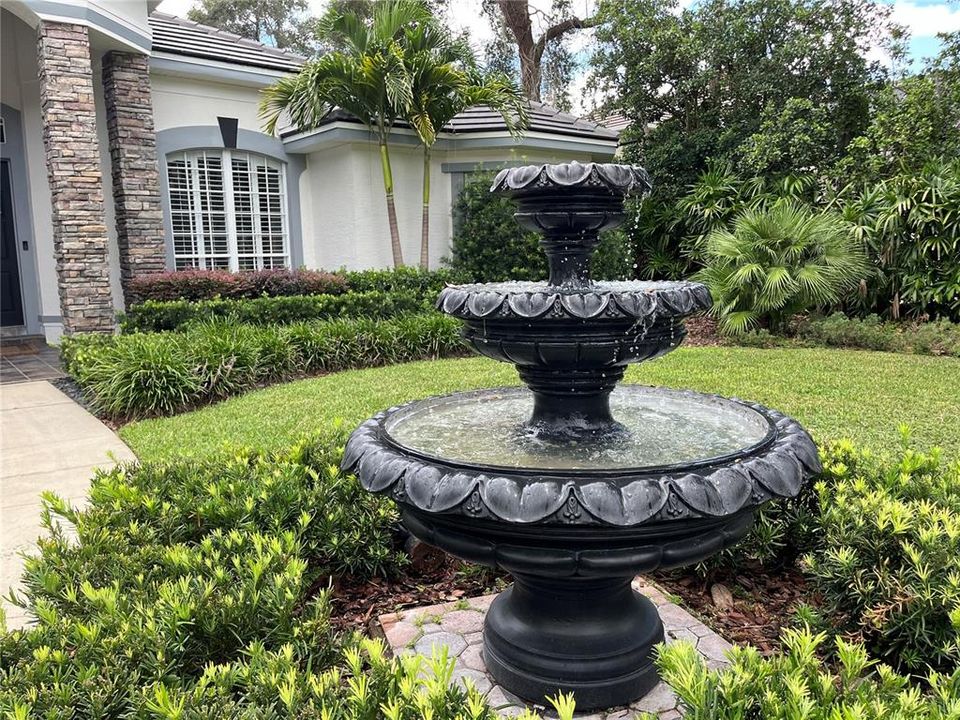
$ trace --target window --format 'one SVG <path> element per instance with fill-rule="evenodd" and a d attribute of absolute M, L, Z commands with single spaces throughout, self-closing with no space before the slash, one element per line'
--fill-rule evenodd
<path fill-rule="evenodd" d="M 175 265 L 176 269 L 211 269 L 248 270 L 289 266 L 288 225 L 285 181 L 282 163 L 257 155 L 235 150 L 204 150 L 175 153 L 166 158 Z"/>

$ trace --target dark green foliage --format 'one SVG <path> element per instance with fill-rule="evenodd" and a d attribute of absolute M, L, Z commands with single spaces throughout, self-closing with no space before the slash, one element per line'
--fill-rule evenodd
<path fill-rule="evenodd" d="M 836 202 L 845 218 L 853 224 L 856 237 L 863 242 L 876 271 L 859 295 L 849 299 L 849 306 L 887 314 L 895 319 L 905 316 L 945 317 L 960 322 L 960 161 L 954 160 L 932 160 L 916 171 L 905 171 L 864 188 L 851 186 L 844 189 Z"/>
<path fill-rule="evenodd" d="M 911 686 L 910 678 L 895 674 L 890 668 L 870 660 L 863 646 L 838 638 L 828 644 L 826 635 L 813 633 L 807 628 L 787 631 L 782 636 L 783 652 L 765 658 L 753 647 L 735 647 L 730 656 L 731 668 L 712 671 L 694 646 L 684 641 L 661 646 L 656 662 L 664 678 L 679 696 L 684 717 L 688 720 L 868 720 L 952 720 L 960 707 L 960 670 L 948 675 L 929 675 L 926 689 Z M 834 651 L 838 660 L 836 668 L 827 668 L 818 657 L 825 651 Z"/>
<path fill-rule="evenodd" d="M 668 206 L 683 194 L 707 166 L 708 158 L 737 163 L 743 154 L 756 154 L 757 163 L 775 172 L 787 163 L 815 158 L 819 165 L 839 156 L 851 140 L 861 134 L 869 122 L 870 89 L 886 75 L 880 66 L 865 59 L 864 46 L 890 46 L 889 8 L 879 3 L 854 0 L 707 0 L 682 9 L 676 1 L 612 0 L 599 4 L 598 50 L 592 58 L 599 86 L 615 98 L 612 106 L 634 122 L 624 141 L 625 160 L 643 163 L 659 187 L 658 196 Z M 782 136 L 782 121 L 796 126 L 805 116 L 811 121 L 802 139 Z"/>
<path fill-rule="evenodd" d="M 413 267 L 405 266 L 400 268 L 389 270 L 342 271 L 341 274 L 347 282 L 350 292 L 357 293 L 375 292 L 390 293 L 416 293 L 422 295 L 425 300 L 432 302 L 444 287 L 449 284 L 456 284 L 467 280 L 450 269 L 441 269 L 428 271 Z"/>
<path fill-rule="evenodd" d="M 123 333 L 171 331 L 192 322 L 215 319 L 241 323 L 282 325 L 296 322 L 337 318 L 388 318 L 403 314 L 424 312 L 432 309 L 435 298 L 422 290 L 404 289 L 395 291 L 382 291 L 352 292 L 336 295 L 312 295 L 281 297 L 263 297 L 252 299 L 215 299 L 192 302 L 184 300 L 166 301 L 148 301 L 134 306 L 119 320 Z"/>
<path fill-rule="evenodd" d="M 285 325 L 252 325 L 220 320 L 188 324 L 181 331 L 168 333 L 137 333 L 116 336 L 76 335 L 64 339 L 60 349 L 66 370 L 102 412 L 118 419 L 175 413 L 205 402 L 234 395 L 264 384 L 302 375 L 451 355 L 462 351 L 458 321 L 436 313 L 425 315 L 408 315 L 385 320 L 359 319 L 301 322 Z"/>
<path fill-rule="evenodd" d="M 472 175 L 458 197 L 455 212 L 457 219 L 452 245 L 451 267 L 471 282 L 500 282 L 510 280 L 544 280 L 547 276 L 546 258 L 539 244 L 540 234 L 523 230 L 512 216 L 516 211 L 516 202 L 489 191 L 494 175 L 490 173 L 477 173 Z M 592 274 L 595 279 L 628 279 L 633 277 L 633 251 L 625 234 L 617 231 L 602 233 L 600 243 L 593 257 Z"/>
<path fill-rule="evenodd" d="M 149 300 L 203 300 L 217 298 L 247 298 L 321 294 L 338 294 L 347 291 L 347 281 L 342 275 L 314 270 L 271 269 L 267 270 L 238 272 L 234 273 L 222 270 L 186 270 L 146 274 L 135 276 L 130 283 L 130 290 L 138 302 Z"/>
<path fill-rule="evenodd" d="M 793 330 L 794 336 L 799 339 L 820 345 L 859 348 L 891 352 L 910 352 L 928 355 L 942 355 L 960 358 L 960 325 L 946 320 L 920 323 L 884 322 L 876 315 L 870 315 L 862 319 L 848 317 L 841 313 L 836 313 L 826 318 L 805 318 L 799 321 Z"/>
<path fill-rule="evenodd" d="M 766 209 L 747 208 L 735 218 L 730 230 L 723 228 L 712 231 L 705 240 L 705 267 L 696 277 L 709 287 L 715 301 L 711 312 L 719 318 L 719 328 L 724 333 L 739 334 L 765 323 L 775 330 L 783 331 L 794 314 L 834 304 L 863 278 L 867 270 L 866 259 L 859 244 L 839 217 L 832 214 L 814 212 L 794 203 L 780 202 Z"/>
<path fill-rule="evenodd" d="M 324 717 L 361 720 L 379 716 L 381 705 L 400 708 L 402 718 L 414 717 L 422 701 L 438 720 L 493 720 L 479 694 L 448 685 L 452 666 L 442 655 L 434 661 L 387 659 L 382 643 L 338 637 L 332 626 L 327 592 L 327 576 L 348 573 L 360 578 L 395 574 L 406 562 L 395 541 L 396 510 L 391 503 L 361 490 L 355 478 L 338 473 L 343 433 L 335 429 L 325 437 L 304 441 L 287 451 L 269 456 L 242 451 L 207 462 L 118 467 L 95 476 L 84 510 L 47 495 L 44 521 L 48 534 L 25 564 L 23 601 L 38 621 L 32 628 L 0 635 L 0 711 L 10 717 L 250 719 L 285 717 Z"/>

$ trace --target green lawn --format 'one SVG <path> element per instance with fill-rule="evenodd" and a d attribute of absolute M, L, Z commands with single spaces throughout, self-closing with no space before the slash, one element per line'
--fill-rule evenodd
<path fill-rule="evenodd" d="M 847 437 L 880 451 L 898 442 L 897 424 L 908 423 L 918 446 L 941 445 L 949 458 L 960 458 L 960 359 L 829 349 L 764 349 L 720 347 L 716 348 L 684 348 L 656 361 L 630 368 L 628 382 L 691 388 L 760 402 L 797 417 L 818 439 Z M 340 417 L 349 428 L 381 409 L 415 398 L 465 389 L 519 383 L 513 367 L 486 359 L 473 358 L 415 363 L 340 373 L 271 387 L 175 417 L 142 421 L 125 426 L 119 433 L 142 460 L 214 453 L 230 447 L 278 448 L 329 427 Z"/>

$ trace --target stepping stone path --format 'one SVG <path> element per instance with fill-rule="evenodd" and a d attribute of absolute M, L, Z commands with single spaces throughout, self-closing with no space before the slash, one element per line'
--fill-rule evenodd
<path fill-rule="evenodd" d="M 410 653 L 431 657 L 434 647 L 447 646 L 450 657 L 456 658 L 454 682 L 469 678 L 478 690 L 487 694 L 488 702 L 503 716 L 519 715 L 528 704 L 497 685 L 486 671 L 482 653 L 482 631 L 485 614 L 496 594 L 454 602 L 418 608 L 380 616 L 379 624 L 388 645 L 395 654 Z M 634 583 L 634 588 L 649 598 L 657 607 L 665 627 L 666 641 L 686 640 L 695 645 L 711 669 L 727 666 L 725 655 L 733 646 L 677 604 L 672 603 L 660 589 L 639 578 Z M 677 698 L 667 685 L 662 682 L 647 695 L 627 708 L 613 708 L 608 711 L 574 716 L 581 720 L 630 720 L 641 711 L 651 713 L 660 720 L 676 720 L 682 717 Z M 530 706 L 542 713 L 545 708 Z"/>

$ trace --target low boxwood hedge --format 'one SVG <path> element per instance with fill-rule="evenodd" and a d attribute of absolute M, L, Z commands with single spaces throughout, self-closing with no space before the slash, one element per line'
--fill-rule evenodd
<path fill-rule="evenodd" d="M 63 339 L 61 353 L 66 372 L 73 378 L 99 411 L 118 420 L 154 415 L 173 414 L 202 403 L 227 397 L 265 384 L 304 375 L 455 355 L 462 351 L 459 322 L 437 313 L 376 320 L 361 318 L 260 325 L 247 324 L 221 319 L 189 323 L 176 332 L 127 334 L 114 336 L 76 335 Z"/>
<path fill-rule="evenodd" d="M 159 332 L 175 330 L 186 324 L 202 320 L 223 319 L 238 323 L 263 324 L 288 324 L 297 322 L 335 318 L 359 318 L 378 319 L 394 317 L 403 314 L 428 312 L 433 306 L 433 299 L 426 298 L 423 293 L 411 290 L 384 291 L 374 290 L 333 295 L 327 294 L 239 299 L 148 301 L 133 306 L 119 318 L 122 332 Z"/>
<path fill-rule="evenodd" d="M 726 339 L 730 343 L 744 346 L 761 347 L 817 346 L 865 349 L 879 351 L 922 354 L 926 355 L 960 357 L 960 324 L 944 320 L 925 322 L 900 322 L 884 321 L 874 314 L 864 318 L 850 318 L 840 312 L 826 317 L 804 317 L 794 323 L 788 336 L 775 335 L 766 330 L 755 331 Z"/>
<path fill-rule="evenodd" d="M 235 273 L 223 270 L 185 270 L 137 275 L 131 280 L 129 288 L 136 301 L 199 300 L 218 298 L 252 298 L 264 296 L 280 296 L 322 294 L 339 294 L 348 290 L 348 282 L 342 275 L 322 271 L 298 269 L 273 269 Z"/>
<path fill-rule="evenodd" d="M 135 302 L 185 300 L 191 301 L 326 294 L 340 294 L 348 292 L 413 292 L 435 296 L 445 284 L 466 281 L 463 276 L 447 269 L 427 271 L 416 268 L 401 267 L 397 269 L 329 272 L 318 270 L 294 269 L 278 269 L 236 272 L 221 270 L 185 270 L 139 275 L 132 280 L 130 287 Z"/>

